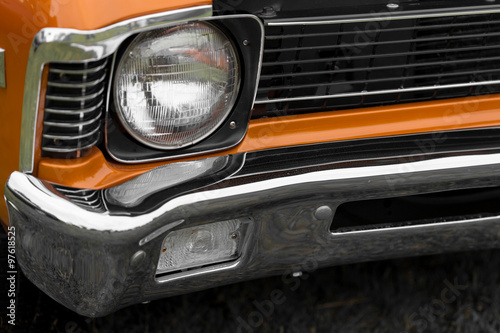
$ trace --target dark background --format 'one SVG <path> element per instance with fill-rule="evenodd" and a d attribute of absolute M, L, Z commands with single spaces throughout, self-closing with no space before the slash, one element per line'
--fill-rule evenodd
<path fill-rule="evenodd" d="M 125 308 L 109 316 L 91 319 L 79 316 L 64 308 L 40 293 L 24 279 L 20 283 L 22 297 L 15 332 L 166 332 L 385 332 L 500 332 L 500 250 L 478 251 L 400 259 L 341 266 L 317 270 L 294 279 L 279 276 L 241 283 Z M 9 328 L 2 321 L 0 331 Z M 271 305 L 271 299 L 280 303 Z M 32 305 L 32 312 L 26 311 Z M 27 325 L 22 330 L 20 324 Z"/>

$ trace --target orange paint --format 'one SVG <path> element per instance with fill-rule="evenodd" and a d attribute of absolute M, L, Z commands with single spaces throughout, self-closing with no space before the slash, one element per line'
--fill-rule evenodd
<path fill-rule="evenodd" d="M 210 0 L 144 0 L 140 1 L 132 0 L 8 0 L 0 3 L 1 13 L 0 27 L 9 27 L 11 32 L 17 34 L 18 39 L 11 35 L 9 39 L 14 43 L 19 42 L 24 46 L 24 38 L 30 43 L 35 34 L 44 27 L 52 27 L 69 28 L 83 30 L 92 30 L 104 27 L 123 20 L 154 13 L 203 5 L 212 5 Z"/>
<path fill-rule="evenodd" d="M 145 171 L 150 170 L 152 166 L 144 166 L 138 165 L 131 168 L 126 165 L 115 164 L 108 162 L 98 148 L 93 147 L 90 152 L 83 157 L 78 159 L 60 159 L 44 158 L 39 165 L 39 171 L 38 176 L 43 179 L 49 180 L 54 183 L 83 188 L 88 184 L 94 184 L 93 188 L 101 188 L 106 187 L 110 184 L 115 184 L 119 183 L 125 179 L 129 179 L 141 174 Z"/>
<path fill-rule="evenodd" d="M 304 115 L 261 119 L 252 121 L 245 139 L 236 147 L 222 152 L 181 159 L 186 160 L 289 146 L 323 142 L 438 131 L 500 126 L 500 94 L 440 101 L 342 111 L 335 111 Z M 125 165 L 106 161 L 102 153 L 96 148 L 86 157 L 76 160 L 63 160 L 41 159 L 38 176 L 43 179 L 68 186 L 95 189 L 103 188 L 119 184 L 155 167 L 168 163 L 172 161 L 145 164 Z"/>
<path fill-rule="evenodd" d="M 6 88 L 0 88 L 0 153 L 0 197 L 3 197 L 4 185 L 12 172 L 18 170 L 21 129 L 21 121 L 25 79 L 29 52 L 33 38 L 38 31 L 46 27 L 72 28 L 82 30 L 94 30 L 131 18 L 159 12 L 202 5 L 211 5 L 211 0 L 143 0 L 139 1 L 131 0 L 2 0 L 0 4 L 0 48 L 5 49 Z M 8 220 L 7 208 L 4 200 L 0 200 L 0 219 L 3 223 Z"/>

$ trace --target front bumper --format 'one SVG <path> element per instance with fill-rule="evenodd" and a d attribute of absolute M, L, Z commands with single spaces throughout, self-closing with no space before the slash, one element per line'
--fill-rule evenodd
<path fill-rule="evenodd" d="M 76 204 L 56 190 L 52 185 L 26 174 L 14 172 L 5 187 L 11 225 L 16 226 L 18 262 L 26 276 L 43 291 L 72 310 L 87 316 L 101 316 L 131 304 L 270 275 L 285 275 L 300 271 L 310 271 L 319 267 L 381 259 L 469 249 L 496 247 L 500 245 L 500 216 L 481 217 L 452 221 L 342 233 L 331 232 L 332 217 L 340 204 L 350 201 L 500 185 L 500 151 L 487 146 L 495 143 L 484 139 L 484 149 L 464 150 L 463 145 L 439 151 L 437 143 L 431 152 L 411 149 L 395 154 L 401 147 L 388 141 L 388 149 L 367 150 L 365 142 L 351 145 L 347 154 L 336 145 L 328 154 L 324 146 L 309 146 L 279 160 L 279 152 L 268 154 L 252 153 L 236 157 L 241 163 L 240 168 L 215 184 L 186 190 L 181 194 L 156 197 L 157 203 L 142 211 L 120 211 L 103 204 L 98 209 L 86 208 Z M 245 219 L 251 225 L 240 257 L 234 261 L 161 276 L 155 275 L 162 242 L 168 231 L 231 219 Z M 362 153 L 357 156 L 352 152 L 357 149 Z M 407 142 L 419 142 L 410 137 Z M 453 142 L 450 135 L 445 142 Z"/>

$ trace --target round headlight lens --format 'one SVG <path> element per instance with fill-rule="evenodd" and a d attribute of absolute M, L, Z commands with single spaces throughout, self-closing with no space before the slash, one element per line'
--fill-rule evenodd
<path fill-rule="evenodd" d="M 115 81 L 115 102 L 120 120 L 129 133 L 139 141 L 149 146 L 162 149 L 176 149 L 192 145 L 209 136 L 222 124 L 229 114 L 236 100 L 240 81 L 240 75 L 236 51 L 232 43 L 218 28 L 206 23 L 197 22 L 141 33 L 127 48 L 118 66 Z"/>

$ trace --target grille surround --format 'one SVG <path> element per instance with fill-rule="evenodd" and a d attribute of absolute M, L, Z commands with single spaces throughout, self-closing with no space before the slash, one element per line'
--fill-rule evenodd
<path fill-rule="evenodd" d="M 42 156 L 61 158 L 71 158 L 83 156 L 91 147 L 99 143 L 102 137 L 103 127 L 103 122 L 109 73 L 110 62 L 107 57 L 101 60 L 79 63 L 50 63 L 45 101 L 44 117 L 42 137 Z"/>
<path fill-rule="evenodd" d="M 500 14 L 496 11 L 437 13 L 410 15 L 391 13 L 387 17 L 325 20 L 319 21 L 303 20 L 266 22 L 266 35 L 262 72 L 252 118 L 270 117 L 405 103 L 490 94 L 500 92 L 500 69 L 496 64 L 500 58 Z M 429 84 L 431 76 L 438 76 L 437 80 Z"/>

